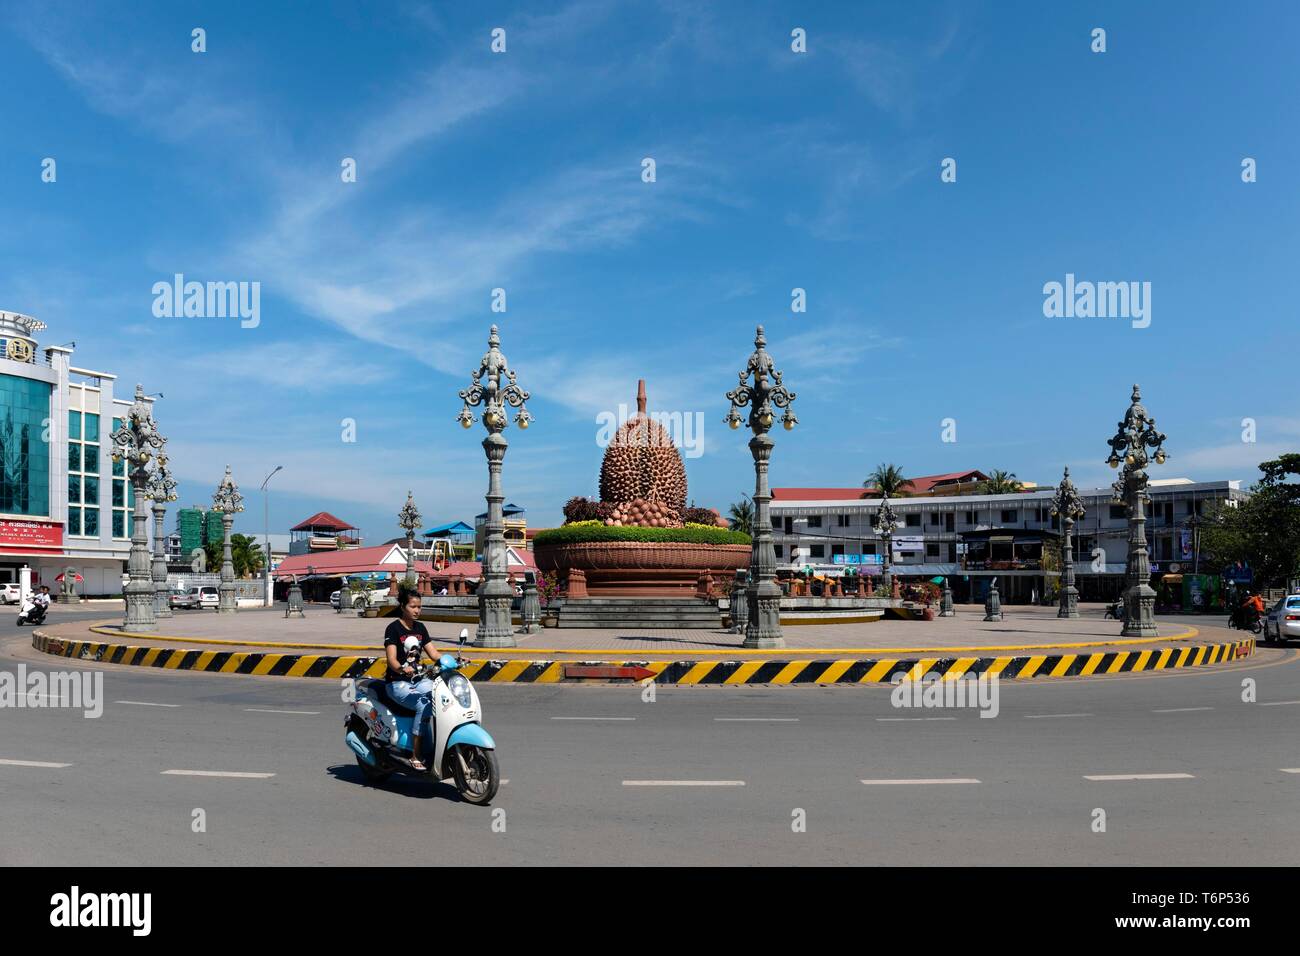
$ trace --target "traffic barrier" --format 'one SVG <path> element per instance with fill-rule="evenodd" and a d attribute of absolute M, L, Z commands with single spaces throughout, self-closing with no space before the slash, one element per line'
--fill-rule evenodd
<path fill-rule="evenodd" d="M 1189 645 L 1141 650 L 1025 656 L 803 660 L 560 661 L 554 660 L 472 660 L 460 669 L 470 680 L 499 683 L 546 683 L 630 679 L 598 668 L 619 668 L 659 684 L 698 685 L 890 683 L 897 674 L 920 678 L 996 675 L 1001 679 L 1018 679 L 1099 676 L 1221 664 L 1253 655 L 1256 643 L 1253 638 L 1230 643 Z M 125 645 L 49 637 L 39 630 L 33 633 L 33 648 L 49 655 L 101 663 L 243 675 L 339 679 L 383 676 L 386 662 L 378 657 L 224 651 Z"/>

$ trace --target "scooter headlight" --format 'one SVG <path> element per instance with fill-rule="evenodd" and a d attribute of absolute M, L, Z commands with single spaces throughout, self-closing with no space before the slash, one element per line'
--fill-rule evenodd
<path fill-rule="evenodd" d="M 468 708 L 471 704 L 471 695 L 472 693 L 469 680 L 460 674 L 456 674 L 448 681 L 448 688 L 462 707 Z"/>

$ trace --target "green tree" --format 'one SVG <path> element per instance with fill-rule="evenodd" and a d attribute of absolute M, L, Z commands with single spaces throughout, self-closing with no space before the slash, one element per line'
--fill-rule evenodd
<path fill-rule="evenodd" d="M 904 476 L 903 470 L 896 465 L 881 463 L 871 472 L 863 483 L 864 488 L 873 489 L 891 497 L 907 496 L 909 489 L 913 487 L 912 481 Z"/>
<path fill-rule="evenodd" d="M 753 531 L 754 507 L 752 501 L 747 497 L 738 502 L 730 505 L 729 512 L 730 529 L 752 535 Z"/>
<path fill-rule="evenodd" d="M 261 547 L 254 538 L 240 534 L 231 534 L 232 561 L 235 577 L 242 578 L 260 572 L 266 562 Z M 207 563 L 207 570 L 215 573 L 220 571 L 223 561 L 223 544 L 221 539 L 204 544 Z"/>
<path fill-rule="evenodd" d="M 1014 473 L 998 469 L 994 469 L 989 473 L 989 477 L 981 484 L 981 490 L 983 494 L 1005 494 L 1018 493 L 1023 489 L 1023 485 L 1016 477 Z"/>
<path fill-rule="evenodd" d="M 1256 585 L 1262 587 L 1285 587 L 1290 579 L 1300 574 L 1300 482 L 1287 481 L 1287 477 L 1300 477 L 1300 454 L 1290 453 L 1258 465 L 1263 477 L 1251 489 L 1251 497 L 1236 504 L 1217 507 L 1206 516 L 1202 526 L 1201 544 L 1203 555 L 1226 566 L 1236 561 L 1248 562 L 1254 572 Z"/>

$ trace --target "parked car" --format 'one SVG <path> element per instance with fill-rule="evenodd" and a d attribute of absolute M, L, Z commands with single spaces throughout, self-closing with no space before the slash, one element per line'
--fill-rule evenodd
<path fill-rule="evenodd" d="M 17 604 L 21 598 L 21 588 L 19 583 L 15 582 L 8 582 L 0 586 L 0 596 L 5 604 Z"/>
<path fill-rule="evenodd" d="M 1276 641 L 1280 643 L 1288 640 L 1300 638 L 1300 594 L 1293 594 L 1283 598 L 1267 611 L 1263 623 L 1263 636 L 1265 641 Z"/>
<path fill-rule="evenodd" d="M 330 603 L 333 608 L 337 610 L 339 608 L 341 591 L 335 589 L 330 596 Z"/>
<path fill-rule="evenodd" d="M 185 590 L 174 589 L 169 592 L 169 607 L 174 610 L 179 609 L 196 609 L 200 606 L 197 595 Z"/>
<path fill-rule="evenodd" d="M 188 593 L 193 596 L 197 603 L 197 608 L 216 608 L 219 604 L 219 595 L 217 586 L 196 586 L 189 589 Z"/>

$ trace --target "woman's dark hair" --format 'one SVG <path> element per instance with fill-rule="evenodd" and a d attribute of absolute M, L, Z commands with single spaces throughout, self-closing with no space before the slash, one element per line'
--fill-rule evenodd
<path fill-rule="evenodd" d="M 405 608 L 410 602 L 412 598 L 420 598 L 419 591 L 400 584 L 397 595 L 397 600 L 399 608 Z"/>

